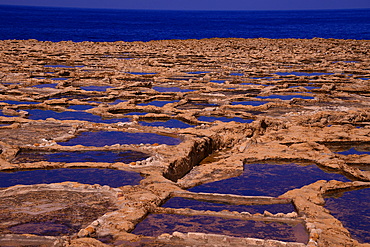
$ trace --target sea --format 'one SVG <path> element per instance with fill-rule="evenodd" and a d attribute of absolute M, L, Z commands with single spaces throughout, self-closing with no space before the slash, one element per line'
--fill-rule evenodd
<path fill-rule="evenodd" d="M 94 9 L 63 8 L 41 7 L 12 6 L 0 5 L 0 40 L 17 39 L 35 39 L 41 41 L 66 41 L 70 40 L 75 42 L 90 41 L 96 42 L 129 41 L 142 41 L 176 39 L 229 38 L 290 38 L 309 39 L 315 37 L 341 39 L 363 39 L 370 40 L 370 9 L 334 10 L 265 11 L 184 11 L 138 10 Z"/>

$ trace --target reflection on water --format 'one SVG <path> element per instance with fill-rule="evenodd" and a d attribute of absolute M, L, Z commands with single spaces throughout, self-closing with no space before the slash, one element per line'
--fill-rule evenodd
<path fill-rule="evenodd" d="M 34 120 L 44 120 L 48 118 L 53 118 L 59 120 L 73 120 L 86 121 L 100 123 L 110 123 L 125 122 L 129 122 L 129 118 L 113 118 L 105 119 L 100 116 L 96 115 L 86 112 L 78 112 L 70 111 L 58 112 L 50 110 L 31 109 L 26 111 L 29 113 L 29 114 L 28 118 Z"/>
<path fill-rule="evenodd" d="M 326 201 L 325 208 L 329 209 L 332 215 L 341 221 L 343 224 L 350 232 L 352 237 L 361 243 L 370 243 L 370 237 L 369 233 L 370 225 L 370 188 L 366 188 L 368 189 L 364 189 L 346 192 L 336 195 L 331 195 L 334 197 L 327 198 Z"/>
<path fill-rule="evenodd" d="M 32 86 L 32 87 L 39 88 L 54 88 L 59 84 L 55 83 L 51 83 L 53 84 L 41 84 Z"/>
<path fill-rule="evenodd" d="M 126 72 L 126 73 L 134 75 L 154 75 L 158 73 L 143 72 Z"/>
<path fill-rule="evenodd" d="M 314 72 L 276 72 L 275 74 L 283 76 L 289 75 L 302 76 L 312 76 L 329 75 L 333 75 L 333 73 Z"/>
<path fill-rule="evenodd" d="M 245 105 L 258 106 L 263 105 L 269 102 L 267 101 L 237 101 L 235 102 L 231 102 L 231 105 Z"/>
<path fill-rule="evenodd" d="M 136 226 L 132 233 L 148 236 L 158 236 L 164 233 L 172 234 L 174 231 L 183 232 L 198 232 L 210 234 L 219 234 L 237 237 L 247 237 L 265 239 L 272 239 L 284 241 L 307 243 L 308 238 L 306 233 L 304 233 L 303 226 L 299 224 L 295 226 L 291 226 L 286 224 L 258 222 L 254 221 L 247 221 L 235 219 L 226 219 L 218 217 L 206 216 L 188 216 L 165 214 L 149 214 L 147 218 Z"/>
<path fill-rule="evenodd" d="M 342 155 L 354 155 L 352 154 L 360 155 L 365 154 L 370 155 L 370 144 L 368 143 L 356 143 L 350 144 L 342 143 L 344 144 L 338 143 L 329 143 L 325 144 L 331 151 Z"/>
<path fill-rule="evenodd" d="M 106 145 L 123 144 L 142 144 L 140 143 L 148 144 L 152 144 L 159 143 L 157 144 L 177 145 L 182 141 L 178 138 L 171 137 L 152 133 L 134 133 L 114 131 L 100 131 L 96 132 L 84 132 L 76 137 L 69 140 L 69 141 L 57 143 L 64 146 L 84 145 L 85 146 L 94 146 L 101 147 Z"/>
<path fill-rule="evenodd" d="M 72 105 L 70 106 L 66 109 L 70 109 L 82 111 L 90 109 L 94 108 L 92 107 L 94 106 L 86 105 Z"/>
<path fill-rule="evenodd" d="M 297 95 L 276 95 L 272 94 L 274 95 L 264 96 L 256 96 L 256 98 L 267 99 L 277 99 L 286 100 L 290 100 L 294 98 L 307 99 L 313 99 L 315 98 L 311 96 Z"/>
<path fill-rule="evenodd" d="M 114 88 L 111 86 L 83 86 L 79 87 L 83 90 L 88 91 L 102 91 L 100 92 L 106 91 L 106 89 L 110 88 Z"/>
<path fill-rule="evenodd" d="M 138 161 L 143 160 L 149 157 L 148 155 L 140 152 L 132 151 L 83 151 L 61 152 L 54 152 L 36 151 L 30 150 L 28 151 L 22 151 L 18 154 L 13 162 L 14 163 L 38 162 L 42 161 L 55 162 L 64 162 L 68 163 L 75 162 L 104 162 L 111 163 L 118 162 L 129 163 Z"/>
<path fill-rule="evenodd" d="M 136 105 L 142 106 L 146 106 L 151 105 L 159 107 L 163 107 L 165 105 L 171 103 L 179 102 L 179 100 L 169 101 L 161 101 L 157 100 L 159 101 L 152 101 L 148 103 L 141 103 Z"/>
<path fill-rule="evenodd" d="M 163 121 L 152 121 L 154 122 L 140 121 L 139 123 L 144 126 L 162 127 L 169 128 L 190 128 L 195 126 L 183 122 L 179 120 L 173 119 L 169 119 L 171 120 Z"/>
<path fill-rule="evenodd" d="M 157 87 L 153 87 L 153 89 L 159 92 L 191 92 L 195 90 L 186 89 L 182 89 L 178 87 L 163 87 L 155 86 Z"/>
<path fill-rule="evenodd" d="M 264 214 L 262 213 L 266 210 L 274 214 L 279 213 L 289 213 L 295 211 L 293 204 L 284 204 L 262 205 L 236 205 L 216 203 L 209 202 L 189 199 L 178 197 L 173 197 L 166 202 L 162 207 L 175 208 L 190 208 L 196 210 L 200 210 L 207 211 L 205 210 L 218 211 L 226 210 L 233 211 L 244 212 L 248 212 L 252 214 L 259 213 Z"/>
<path fill-rule="evenodd" d="M 14 105 L 29 104 L 27 105 L 32 104 L 39 104 L 40 102 L 22 101 L 8 100 L 4 100 L 6 101 L 0 101 L 0 102 Z"/>
<path fill-rule="evenodd" d="M 239 117 L 230 118 L 222 117 L 216 117 L 200 116 L 198 119 L 199 121 L 212 122 L 216 121 L 229 122 L 233 121 L 241 123 L 250 123 L 254 121 L 250 119 L 243 119 Z"/>
<path fill-rule="evenodd" d="M 66 224 L 62 224 L 53 222 L 36 222 L 34 223 L 27 223 L 14 226 L 9 228 L 10 231 L 14 234 L 32 234 L 42 236 L 61 236 L 70 234 L 70 230 L 71 230 Z"/>
<path fill-rule="evenodd" d="M 302 187 L 320 180 L 329 180 L 350 181 L 342 175 L 334 173 L 326 173 L 315 165 L 282 164 L 246 164 L 244 167 L 244 172 L 240 176 L 193 187 L 190 191 L 195 192 L 221 193 L 226 194 L 232 194 L 250 196 L 278 196 L 290 190 Z"/>
<path fill-rule="evenodd" d="M 25 185 L 59 183 L 68 181 L 77 182 L 84 184 L 94 184 L 107 185 L 111 187 L 118 187 L 126 185 L 134 185 L 139 183 L 142 178 L 139 173 L 118 170 L 110 169 L 100 169 L 92 168 L 78 169 L 60 168 L 62 169 L 42 170 L 35 170 L 11 172 L 0 172 L 0 187 L 4 188 L 20 184 Z"/>

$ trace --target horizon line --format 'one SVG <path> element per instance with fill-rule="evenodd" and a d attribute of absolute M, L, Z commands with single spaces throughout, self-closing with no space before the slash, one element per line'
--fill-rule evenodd
<path fill-rule="evenodd" d="M 37 5 L 10 4 L 0 4 L 0 6 L 21 7 L 25 7 L 46 8 L 75 9 L 108 10 L 122 10 L 145 11 L 200 11 L 215 11 L 213 12 L 222 11 L 231 11 L 235 12 L 240 11 L 326 11 L 347 10 L 370 10 L 370 6 L 369 8 L 321 8 L 299 9 L 301 8 L 293 9 L 148 9 L 125 8 L 103 7 L 105 8 L 99 7 L 81 7 L 59 6 Z"/>

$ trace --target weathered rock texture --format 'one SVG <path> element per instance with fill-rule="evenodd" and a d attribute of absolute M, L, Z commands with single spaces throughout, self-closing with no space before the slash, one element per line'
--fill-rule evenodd
<path fill-rule="evenodd" d="M 34 169 L 83 167 L 108 168 L 140 172 L 145 177 L 139 184 L 113 188 L 107 186 L 67 183 L 44 185 L 16 186 L 0 190 L 1 212 L 0 245 L 65 246 L 124 246 L 136 243 L 151 246 L 366 246 L 353 239 L 347 229 L 323 207 L 328 192 L 370 188 L 369 154 L 341 156 L 330 148 L 334 145 L 361 146 L 367 148 L 370 144 L 370 73 L 370 41 L 322 39 L 315 38 L 310 40 L 232 39 L 172 40 L 144 42 L 82 43 L 64 42 L 41 42 L 34 40 L 0 40 L 0 171 Z M 189 187 L 241 175 L 244 163 L 265 161 L 308 162 L 345 175 L 354 182 L 321 181 L 290 191 L 276 198 L 254 197 L 185 192 Z M 129 233 L 150 213 L 162 213 L 217 216 L 247 220 L 304 223 L 309 236 L 308 243 L 286 243 L 281 241 L 233 237 L 213 234 L 175 232 L 157 237 L 139 236 Z M 43 161 L 24 163 L 15 162 L 18 153 L 25 150 L 43 151 L 138 151 L 150 155 L 148 159 L 127 164 L 122 162 L 55 162 Z M 293 202 L 297 212 L 288 214 L 221 212 L 161 208 L 161 203 L 173 196 L 232 204 L 271 204 Z M 87 131 L 118 131 L 134 133 L 153 133 L 179 138 L 183 141 L 178 145 L 152 144 L 119 144 L 100 146 L 64 146 L 63 142 Z M 63 219 L 72 223 L 71 231 L 61 236 L 43 236 L 14 234 L 13 227 L 36 222 L 55 221 L 61 211 L 65 211 Z M 190 128 L 176 128 L 146 126 L 145 122 L 163 121 L 180 120 Z M 75 115 L 71 117 L 49 118 L 47 110 Z M 45 110 L 45 116 L 33 121 L 33 109 Z M 82 111 L 69 106 L 91 106 Z M 215 117 L 216 121 L 209 122 L 199 117 Z M 150 102 L 167 101 L 162 107 Z M 72 214 L 73 209 L 79 211 L 78 217 Z M 82 114 L 94 117 L 82 119 Z M 110 122 L 106 119 L 123 119 Z M 235 121 L 225 122 L 226 117 Z"/>

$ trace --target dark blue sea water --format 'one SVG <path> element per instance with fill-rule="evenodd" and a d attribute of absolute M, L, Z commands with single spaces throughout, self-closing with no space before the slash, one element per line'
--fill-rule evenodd
<path fill-rule="evenodd" d="M 169 39 L 195 39 L 219 37 L 252 38 L 311 38 L 316 37 L 346 39 L 370 39 L 370 9 L 346 10 L 319 10 L 297 11 L 169 11 L 147 10 L 119 10 L 85 9 L 38 7 L 0 6 L 0 40 L 11 39 L 35 39 L 45 41 L 54 41 L 71 40 L 76 42 L 85 41 L 143 41 Z"/>

